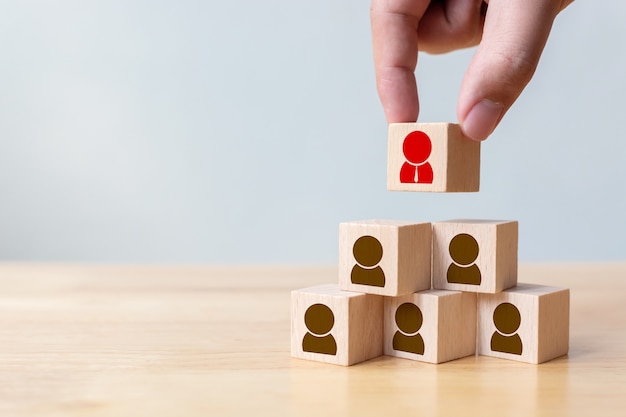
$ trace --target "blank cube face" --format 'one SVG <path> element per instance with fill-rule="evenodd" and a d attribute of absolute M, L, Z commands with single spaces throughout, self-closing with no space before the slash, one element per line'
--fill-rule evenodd
<path fill-rule="evenodd" d="M 516 287 L 498 294 L 478 294 L 478 354 L 537 364 L 567 354 L 569 345 L 569 290 L 539 285 L 521 284 Z"/>
<path fill-rule="evenodd" d="M 291 311 L 291 356 L 298 358 L 347 366 L 382 355 L 383 309 L 383 299 L 379 296 L 341 291 L 335 284 L 329 284 L 293 291 L 291 295 L 292 302 Z"/>
<path fill-rule="evenodd" d="M 476 344 L 476 294 L 439 290 L 430 290 L 394 298 L 385 298 L 384 345 L 384 351 L 385 355 L 433 363 L 440 363 L 475 354 Z"/>
<path fill-rule="evenodd" d="M 341 223 L 339 230 L 339 288 L 343 290 L 390 296 L 407 294 L 430 288 L 431 282 L 432 227 L 430 223 L 417 223 L 389 220 L 367 220 L 357 222 Z"/>
<path fill-rule="evenodd" d="M 479 191 L 480 173 L 480 142 L 474 141 L 465 137 L 462 133 L 459 125 L 447 123 L 398 123 L 389 125 L 387 189 L 394 191 L 473 192 Z"/>
<path fill-rule="evenodd" d="M 433 288 L 483 293 L 496 293 L 515 286 L 517 282 L 518 252 L 518 223 L 514 221 L 474 220 L 452 220 L 448 221 L 433 223 Z"/>

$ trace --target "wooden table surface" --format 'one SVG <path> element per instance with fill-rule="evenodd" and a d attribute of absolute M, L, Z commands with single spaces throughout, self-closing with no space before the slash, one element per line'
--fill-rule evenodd
<path fill-rule="evenodd" d="M 538 415 L 603 416 L 626 415 L 626 264 L 521 265 L 519 281 L 571 287 L 571 326 L 569 355 L 538 366 L 487 357 L 469 357 L 437 366 L 385 356 L 349 368 L 289 358 L 290 290 L 315 284 L 336 281 L 336 267 L 155 267 L 0 264 L 0 416 L 217 416 L 240 415 L 269 416 L 378 416 L 433 415 L 527 416 Z"/>

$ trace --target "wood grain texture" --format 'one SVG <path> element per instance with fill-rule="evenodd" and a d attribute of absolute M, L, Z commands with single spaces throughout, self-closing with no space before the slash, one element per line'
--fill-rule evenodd
<path fill-rule="evenodd" d="M 394 220 L 365 220 L 360 221 L 341 223 L 339 227 L 339 271 L 338 276 L 339 288 L 343 290 L 390 296 L 397 296 L 431 288 L 431 274 L 432 228 L 431 223 L 425 222 L 420 223 Z M 354 249 L 356 241 L 363 236 L 371 236 L 377 239 L 382 246 L 382 257 L 377 264 L 368 269 L 379 268 L 384 274 L 386 284 L 382 287 L 353 283 L 353 272 L 355 268 L 359 268 Z"/>
<path fill-rule="evenodd" d="M 569 355 L 538 365 L 474 355 L 438 365 L 383 356 L 348 368 L 290 358 L 290 294 L 293 289 L 336 281 L 337 267 L 162 267 L 0 264 L 0 415 L 15 417 L 85 417 L 244 416 L 395 415 L 566 416 L 619 415 L 626 407 L 623 389 L 626 384 L 626 279 L 626 264 L 576 264 L 520 265 L 519 281 L 571 288 L 570 346 Z"/>
<path fill-rule="evenodd" d="M 518 273 L 518 221 L 457 219 L 433 223 L 433 288 L 483 293 L 496 293 L 516 285 Z M 451 243 L 455 237 L 462 234 L 466 234 L 471 236 L 477 244 L 477 256 L 466 265 L 460 265 L 453 260 Z M 481 280 L 479 285 L 454 282 L 449 282 L 449 271 L 455 268 L 460 271 L 467 270 L 470 266 L 479 272 Z"/>
<path fill-rule="evenodd" d="M 339 290 L 336 284 L 327 284 L 292 291 L 291 300 L 292 304 L 291 317 L 291 355 L 297 358 L 348 366 L 382 355 L 383 345 L 383 297 L 375 295 L 343 291 Z M 315 335 L 315 330 L 307 328 L 305 321 L 305 314 L 308 308 L 318 303 L 329 308 L 334 317 L 333 325 L 321 332 L 325 337 L 330 337 L 336 344 L 336 352 L 328 353 L 306 351 L 303 347 L 303 341 L 306 335 Z"/>
<path fill-rule="evenodd" d="M 478 354 L 532 363 L 542 363 L 563 355 L 567 354 L 569 346 L 569 329 L 570 295 L 569 289 L 548 286 L 524 284 L 520 284 L 499 294 L 478 294 L 478 345 L 477 350 Z M 499 332 L 495 323 L 495 309 L 503 303 L 511 303 L 519 312 L 521 321 L 512 332 Z M 513 353 L 494 350 L 492 346 L 492 339 L 499 334 L 513 334 L 519 336 L 521 351 Z"/>
<path fill-rule="evenodd" d="M 433 363 L 440 363 L 474 354 L 476 349 L 476 294 L 441 290 L 428 290 L 399 297 L 385 297 L 384 342 L 384 354 L 397 357 Z M 413 304 L 418 307 L 422 317 L 422 322 L 417 332 L 403 332 L 396 318 L 398 308 L 406 303 Z M 424 348 L 422 352 L 394 348 L 394 337 L 401 336 L 408 334 L 419 336 Z"/>
<path fill-rule="evenodd" d="M 388 190 L 397 191 L 442 192 L 479 192 L 480 176 L 480 142 L 470 140 L 463 135 L 458 124 L 444 123 L 395 123 L 389 125 L 388 134 L 388 153 L 387 186 Z M 403 145 L 408 134 L 416 131 L 424 132 L 430 139 L 432 147 L 430 154 L 425 162 L 419 166 L 427 164 L 432 168 L 432 179 L 429 183 L 413 182 L 402 182 L 400 176 L 403 165 L 407 164 L 407 157 L 403 149 Z"/>

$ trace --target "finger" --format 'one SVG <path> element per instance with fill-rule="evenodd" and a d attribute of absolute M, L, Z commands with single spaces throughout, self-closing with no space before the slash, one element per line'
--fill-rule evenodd
<path fill-rule="evenodd" d="M 574 0 L 562 0 L 560 8 L 561 11 L 574 2 Z"/>
<path fill-rule="evenodd" d="M 442 53 L 477 45 L 481 41 L 485 10 L 483 0 L 448 0 L 444 1 L 432 2 L 419 23 L 418 38 L 420 51 L 431 53 Z"/>
<path fill-rule="evenodd" d="M 428 6 L 429 0 L 372 0 L 370 10 L 377 89 L 388 123 L 407 122 L 416 122 L 419 111 L 419 105 L 417 87 L 414 72 L 417 64 L 418 48 L 418 41 L 417 32 L 419 21 Z"/>
<path fill-rule="evenodd" d="M 476 140 L 484 140 L 490 135 L 506 112 L 514 102 L 531 79 L 537 66 L 549 34 L 554 19 L 563 6 L 560 1 L 532 0 L 490 0 L 486 16 L 482 40 L 472 60 L 462 83 L 457 112 L 462 129 L 467 136 Z"/>

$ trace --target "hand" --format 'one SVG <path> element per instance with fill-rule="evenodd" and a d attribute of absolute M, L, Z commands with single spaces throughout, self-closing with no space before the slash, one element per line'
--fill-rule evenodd
<path fill-rule="evenodd" d="M 417 64 L 418 52 L 441 53 L 463 48 L 479 45 L 466 73 L 462 84 L 457 107 L 457 117 L 465 135 L 476 140 L 484 140 L 490 135 L 533 76 L 553 23 L 558 13 L 574 0 L 493 0 L 489 2 L 480 0 L 371 0 L 371 19 L 377 88 L 388 123 L 414 122 L 418 119 L 419 103 L 414 72 Z"/>

